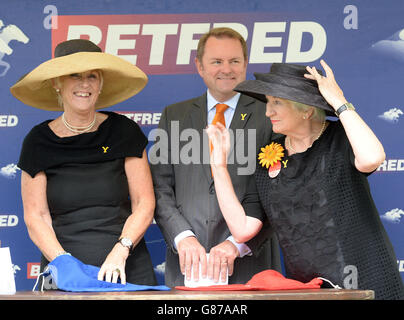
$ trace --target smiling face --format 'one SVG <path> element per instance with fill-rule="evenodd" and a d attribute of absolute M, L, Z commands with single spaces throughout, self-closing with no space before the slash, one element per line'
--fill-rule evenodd
<path fill-rule="evenodd" d="M 206 42 L 203 55 L 201 61 L 198 59 L 195 60 L 199 75 L 201 76 L 213 97 L 220 102 L 223 102 L 229 99 L 236 94 L 233 90 L 238 84 L 245 80 L 246 76 L 247 62 L 244 56 L 242 47 L 240 41 L 236 39 L 225 37 L 220 38 L 210 37 Z"/>
<path fill-rule="evenodd" d="M 266 109 L 266 116 L 270 118 L 272 124 L 272 128 L 274 132 L 283 134 L 287 135 L 291 132 L 295 132 L 297 128 L 301 127 L 302 121 L 303 112 L 298 110 L 293 106 L 292 102 L 286 99 L 266 95 L 267 100 Z"/>
<path fill-rule="evenodd" d="M 55 82 L 54 87 L 60 90 L 60 95 L 63 105 L 64 110 L 69 109 L 75 110 L 78 112 L 83 111 L 87 111 L 90 109 L 95 108 L 95 104 L 99 96 L 102 85 L 101 73 L 96 70 L 92 70 L 84 72 L 72 74 L 60 77 L 58 81 Z"/>

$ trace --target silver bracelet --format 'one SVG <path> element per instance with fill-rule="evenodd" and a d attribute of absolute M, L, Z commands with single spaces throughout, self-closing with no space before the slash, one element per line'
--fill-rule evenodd
<path fill-rule="evenodd" d="M 58 252 L 56 255 L 56 257 L 63 255 L 70 255 L 71 257 L 71 254 L 69 252 L 63 251 L 62 252 Z"/>

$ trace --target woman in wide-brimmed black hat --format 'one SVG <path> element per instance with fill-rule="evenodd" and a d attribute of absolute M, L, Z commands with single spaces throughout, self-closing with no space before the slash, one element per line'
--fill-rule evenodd
<path fill-rule="evenodd" d="M 156 281 L 150 256 L 143 237 L 153 218 L 155 201 L 150 171 L 145 150 L 148 141 L 137 124 L 126 117 L 113 112 L 97 111 L 130 98 L 143 89 L 147 82 L 147 77 L 140 69 L 121 58 L 102 52 L 100 48 L 89 40 L 75 39 L 60 43 L 55 49 L 54 58 L 43 63 L 20 79 L 10 90 L 15 97 L 30 106 L 50 111 L 63 111 L 55 119 L 45 121 L 33 128 L 24 140 L 18 165 L 22 172 L 21 186 L 25 220 L 30 237 L 42 253 L 41 270 L 59 255 L 70 254 L 84 263 L 100 267 L 99 280 L 114 282 L 154 285 Z"/>
<path fill-rule="evenodd" d="M 314 67 L 279 63 L 274 63 L 269 74 L 255 74 L 257 80 L 248 80 L 238 85 L 234 90 L 266 102 L 267 114 L 272 123 L 273 131 L 283 135 L 264 146 L 258 156 L 259 163 L 256 172 L 256 182 L 260 199 L 270 222 L 277 232 L 283 254 L 287 276 L 306 283 L 315 277 L 323 277 L 344 288 L 375 290 L 375 299 L 404 299 L 404 290 L 392 246 L 381 222 L 368 185 L 367 177 L 386 159 L 382 144 L 344 96 L 334 77 L 332 69 L 322 60 L 325 76 Z M 226 157 L 228 150 L 229 133 L 219 124 L 207 128 L 208 135 L 214 146 L 211 156 L 211 163 L 219 205 L 232 234 L 237 241 L 244 242 L 252 238 L 261 229 L 263 217 L 247 216 L 234 193 L 227 169 Z M 326 116 L 338 116 L 339 121 L 329 121 Z"/>

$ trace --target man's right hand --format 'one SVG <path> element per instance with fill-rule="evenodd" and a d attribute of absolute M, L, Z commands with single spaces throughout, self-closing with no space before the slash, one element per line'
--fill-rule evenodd
<path fill-rule="evenodd" d="M 199 242 L 196 237 L 191 236 L 183 239 L 178 243 L 177 252 L 178 250 L 180 267 L 182 274 L 186 275 L 187 281 L 191 280 L 191 269 L 193 272 L 193 279 L 198 282 L 199 279 L 199 262 L 201 262 L 201 273 L 203 278 L 206 278 L 207 274 L 207 265 L 206 252 L 203 246 Z"/>

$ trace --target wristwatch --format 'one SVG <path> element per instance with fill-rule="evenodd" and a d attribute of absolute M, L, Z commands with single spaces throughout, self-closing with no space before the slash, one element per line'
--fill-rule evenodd
<path fill-rule="evenodd" d="M 129 252 L 132 252 L 133 242 L 128 238 L 123 237 L 121 238 L 116 242 L 118 242 L 123 246 L 129 249 Z"/>
<path fill-rule="evenodd" d="M 348 102 L 344 104 L 338 108 L 335 112 L 336 116 L 339 117 L 341 113 L 347 110 L 351 110 L 355 111 L 355 110 L 354 106 L 350 103 L 349 104 Z"/>

